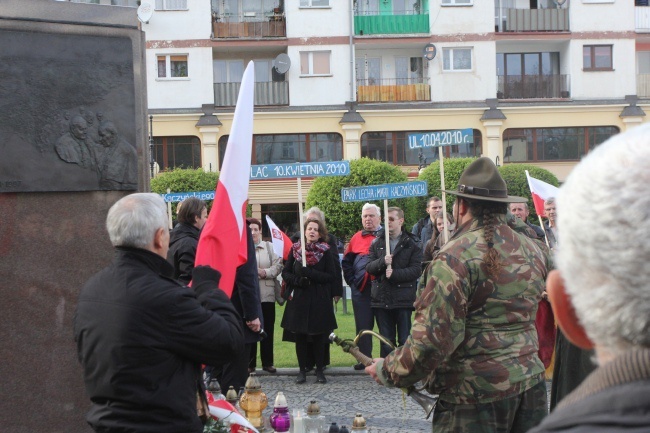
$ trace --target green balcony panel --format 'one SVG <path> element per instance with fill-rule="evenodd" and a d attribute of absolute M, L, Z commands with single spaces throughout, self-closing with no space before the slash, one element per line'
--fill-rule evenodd
<path fill-rule="evenodd" d="M 355 35 L 390 34 L 401 34 L 424 33 L 429 33 L 429 14 L 422 14 L 420 15 L 366 15 L 354 16 Z"/>

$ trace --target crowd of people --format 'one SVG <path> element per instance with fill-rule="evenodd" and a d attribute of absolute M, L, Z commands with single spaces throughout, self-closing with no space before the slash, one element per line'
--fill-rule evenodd
<path fill-rule="evenodd" d="M 402 208 L 388 207 L 386 228 L 382 226 L 381 208 L 368 202 L 361 209 L 361 229 L 350 238 L 340 261 L 335 237 L 328 232 L 323 212 L 313 207 L 304 213 L 304 236 L 296 237 L 285 262 L 261 236 L 262 222 L 248 218 L 249 261 L 238 268 L 231 300 L 219 288 L 219 271 L 193 264 L 200 233 L 208 213 L 204 202 L 186 198 L 178 213 L 178 224 L 169 233 L 163 201 L 154 194 L 133 194 L 120 199 L 108 212 L 107 228 L 117 256 L 112 264 L 96 275 L 82 288 L 73 326 L 87 390 L 93 404 L 87 420 L 96 431 L 201 431 L 195 403 L 202 398 L 201 365 L 225 387 L 242 388 L 249 373 L 256 369 L 258 343 L 263 370 L 275 374 L 273 351 L 278 277 L 284 282 L 283 340 L 296 343 L 297 383 L 306 383 L 306 372 L 315 369 L 317 383 L 325 384 L 329 353 L 328 334 L 338 326 L 332 305 L 342 296 L 344 282 L 350 289 L 357 333 L 375 327 L 390 345 L 381 342 L 380 355 L 371 365 L 354 364 L 383 386 L 406 388 L 420 383 L 439 399 L 433 417 L 433 432 L 591 432 L 646 431 L 650 426 L 650 277 L 644 265 L 650 253 L 646 239 L 650 228 L 650 195 L 643 191 L 650 180 L 650 125 L 614 137 L 590 153 L 571 174 L 558 197 L 545 201 L 546 222 L 542 228 L 529 222 L 528 198 L 509 195 L 507 186 L 491 159 L 478 158 L 463 171 L 456 189 L 444 191 L 456 197 L 451 212 L 446 214 L 440 197 L 427 200 L 427 215 L 407 231 Z M 372 358 L 373 339 L 366 335 L 359 340 L 359 351 Z M 545 370 L 552 371 L 551 410 L 549 416 Z M 632 218 L 619 218 L 622 208 Z"/>

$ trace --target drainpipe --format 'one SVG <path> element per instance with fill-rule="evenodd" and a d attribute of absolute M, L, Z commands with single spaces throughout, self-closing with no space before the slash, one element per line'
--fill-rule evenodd
<path fill-rule="evenodd" d="M 350 10 L 349 40 L 350 60 L 350 101 L 355 101 L 355 81 L 354 54 L 354 16 L 354 8 L 353 4 L 354 0 L 349 0 Z"/>

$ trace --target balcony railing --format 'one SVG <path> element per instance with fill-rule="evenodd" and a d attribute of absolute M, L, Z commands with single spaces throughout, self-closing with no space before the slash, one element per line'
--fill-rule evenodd
<path fill-rule="evenodd" d="M 271 37 L 286 37 L 286 24 L 284 15 L 279 14 L 277 15 L 270 15 L 258 16 L 254 15 L 241 17 L 237 16 L 220 17 L 216 17 L 213 23 L 213 28 L 214 38 L 250 38 L 255 39 Z"/>
<path fill-rule="evenodd" d="M 398 102 L 421 101 L 431 101 L 431 92 L 428 78 L 418 78 L 414 79 L 398 78 L 399 79 L 392 78 L 390 79 L 373 79 L 357 80 L 357 102 Z"/>
<path fill-rule="evenodd" d="M 635 28 L 637 32 L 650 32 L 650 7 L 646 6 L 635 6 Z"/>
<path fill-rule="evenodd" d="M 502 76 L 497 76 L 498 81 L 497 98 L 502 99 L 523 99 L 546 98 L 570 98 L 569 75 L 564 75 L 556 74 L 554 75 L 546 75 Z"/>
<path fill-rule="evenodd" d="M 420 14 L 412 10 L 398 12 L 393 14 L 385 14 L 381 12 L 371 11 L 355 12 L 354 23 L 355 35 L 388 34 L 400 34 L 429 33 L 429 13 Z"/>
<path fill-rule="evenodd" d="M 289 82 L 255 82 L 255 105 L 289 105 Z M 215 106 L 235 106 L 241 83 L 214 83 L 214 92 Z"/>
<path fill-rule="evenodd" d="M 645 98 L 650 98 L 650 74 L 637 74 L 636 78 L 637 80 L 637 96 Z"/>
<path fill-rule="evenodd" d="M 503 11 L 506 18 L 502 24 L 501 28 L 496 29 L 501 32 L 552 32 L 569 31 L 569 10 L 565 8 L 557 9 L 520 9 L 508 8 Z"/>

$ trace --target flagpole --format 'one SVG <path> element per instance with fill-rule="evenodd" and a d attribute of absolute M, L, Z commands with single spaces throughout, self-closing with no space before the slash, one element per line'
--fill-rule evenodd
<path fill-rule="evenodd" d="M 449 239 L 449 235 L 447 215 L 446 207 L 445 178 L 444 173 L 443 152 L 442 145 L 439 148 L 439 158 L 440 170 L 441 182 L 443 210 L 444 238 L 444 242 L 447 243 Z M 424 239 L 423 241 L 425 244 L 426 242 Z M 436 223 L 434 220 L 434 224 Z"/>
<path fill-rule="evenodd" d="M 390 254 L 390 245 L 389 236 L 388 223 L 389 225 L 388 216 L 388 203 L 387 199 L 384 199 L 384 216 L 385 234 L 385 238 L 386 254 Z M 387 269 L 391 269 L 391 265 L 387 265 Z"/>
<path fill-rule="evenodd" d="M 540 215 L 538 215 L 538 217 L 540 224 L 541 229 L 545 232 L 544 225 L 542 219 Z M 545 234 L 544 238 L 547 246 L 550 250 L 550 245 L 547 237 Z"/>
<path fill-rule="evenodd" d="M 306 266 L 306 247 L 304 227 L 303 214 L 303 203 L 302 190 L 301 177 L 297 177 L 298 196 L 299 212 L 299 218 L 300 238 L 302 253 L 302 260 L 303 266 Z"/>

